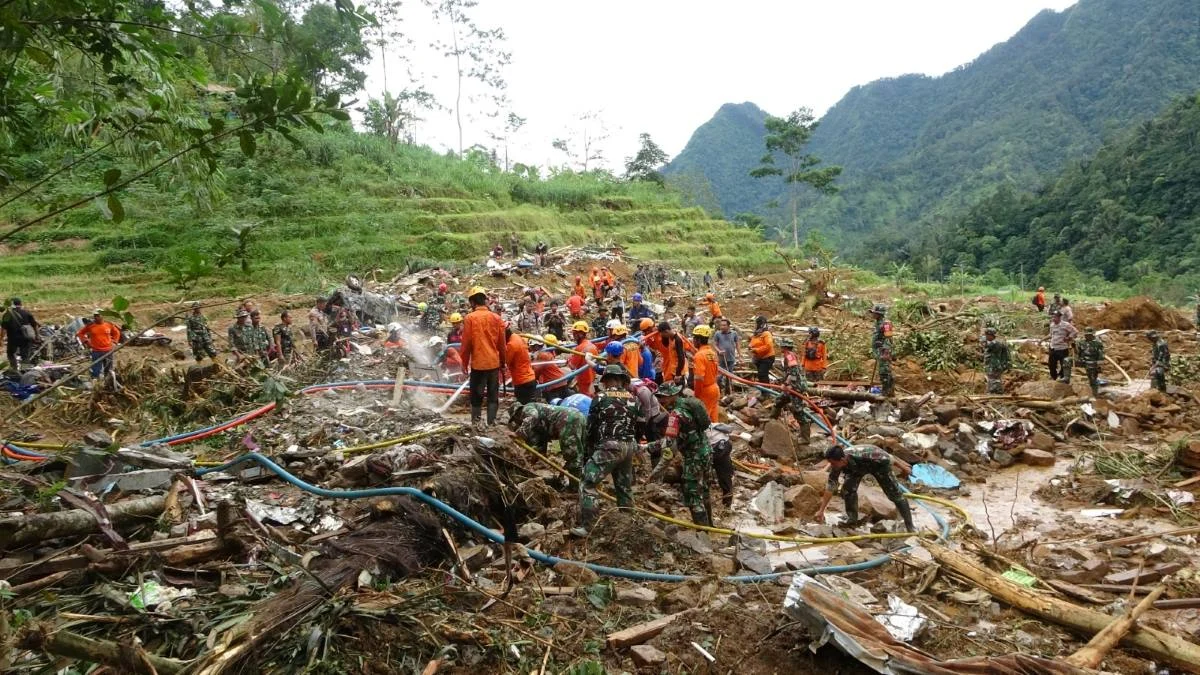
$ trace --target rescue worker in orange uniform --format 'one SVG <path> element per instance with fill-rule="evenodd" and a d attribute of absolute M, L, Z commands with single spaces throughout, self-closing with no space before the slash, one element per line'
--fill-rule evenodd
<path fill-rule="evenodd" d="M 807 381 L 814 382 L 823 380 L 828 366 L 828 358 L 826 342 L 820 338 L 820 330 L 816 326 L 808 328 L 808 338 L 803 345 L 802 362 L 804 374 Z"/>
<path fill-rule="evenodd" d="M 769 374 L 776 358 L 776 350 L 774 338 L 770 330 L 765 316 L 759 315 L 756 319 L 755 333 L 750 340 L 749 346 L 757 372 L 757 380 L 762 383 L 770 383 Z"/>
<path fill-rule="evenodd" d="M 705 298 L 702 302 L 710 315 L 709 326 L 715 326 L 717 320 L 723 317 L 722 310 L 719 303 L 715 299 L 715 295 L 711 292 L 706 294 Z"/>
<path fill-rule="evenodd" d="M 695 352 L 695 348 L 683 336 L 676 333 L 668 322 L 664 321 L 658 324 L 656 332 L 647 339 L 647 344 L 656 355 L 659 361 L 658 374 L 661 382 L 669 382 L 686 376 L 689 370 L 688 366 L 687 355 Z"/>
<path fill-rule="evenodd" d="M 638 374 L 641 363 L 641 348 L 637 341 L 629 338 L 628 333 L 628 328 L 623 324 L 617 324 L 612 330 L 613 340 L 621 344 L 623 348 L 623 354 L 620 360 L 621 365 L 624 367 L 627 373 Z"/>
<path fill-rule="evenodd" d="M 525 339 L 506 327 L 505 332 L 506 340 L 505 361 L 511 377 L 515 396 L 518 402 L 522 404 L 533 402 L 537 391 L 537 381 L 531 361 L 528 344 Z"/>
<path fill-rule="evenodd" d="M 479 425 L 485 393 L 487 400 L 487 425 L 494 425 L 499 406 L 499 391 L 506 347 L 505 325 L 500 316 L 488 309 L 487 291 L 477 286 L 470 289 L 467 297 L 473 309 L 463 321 L 461 351 L 463 368 L 469 371 L 469 384 L 472 424 Z"/>
<path fill-rule="evenodd" d="M 719 370 L 717 354 L 709 344 L 713 331 L 711 327 L 706 325 L 699 325 L 693 331 L 693 340 L 697 347 L 693 360 L 691 380 L 691 387 L 695 393 L 695 397 L 701 401 L 708 413 L 710 423 L 717 423 L 719 419 L 719 403 L 720 393 L 718 381 Z"/>
<path fill-rule="evenodd" d="M 538 385 L 545 385 L 562 379 L 566 374 L 562 368 L 554 362 L 557 357 L 557 351 L 554 347 L 560 344 L 556 335 L 546 334 L 542 338 L 546 348 L 538 352 L 534 358 L 536 380 Z M 574 393 L 571 387 L 571 379 L 556 383 L 552 388 L 545 388 L 542 393 L 547 402 L 566 397 Z"/>
<path fill-rule="evenodd" d="M 576 321 L 572 327 L 572 336 L 576 343 L 574 350 L 586 354 L 596 355 L 600 352 L 595 345 L 588 339 L 589 327 L 587 321 Z M 594 369 L 589 367 L 576 376 L 576 385 L 579 392 L 589 397 L 594 396 L 594 387 L 595 373 Z M 571 354 L 568 360 L 568 367 L 573 371 L 581 368 L 589 362 L 586 357 L 579 354 Z"/>

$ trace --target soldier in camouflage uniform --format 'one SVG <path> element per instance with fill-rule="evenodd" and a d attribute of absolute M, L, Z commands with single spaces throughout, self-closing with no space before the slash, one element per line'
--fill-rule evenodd
<path fill-rule="evenodd" d="M 802 361 L 796 353 L 794 341 L 790 338 L 782 338 L 779 342 L 781 349 L 781 354 L 784 377 L 783 385 L 790 389 L 802 393 L 807 393 L 809 386 L 802 365 Z M 807 413 L 807 404 L 803 399 L 789 392 L 785 391 L 777 400 L 771 415 L 772 419 L 778 419 L 786 412 L 790 412 L 800 426 L 802 440 L 807 442 L 811 436 L 811 423 Z"/>
<path fill-rule="evenodd" d="M 211 331 L 204 316 L 201 311 L 201 306 L 199 302 L 192 302 L 192 311 L 186 319 L 187 339 L 193 352 L 197 364 L 206 357 L 215 360 L 218 353 L 214 345 Z"/>
<path fill-rule="evenodd" d="M 986 391 L 990 394 L 1003 394 L 1004 390 L 1003 381 L 1003 374 L 1011 368 L 1010 350 L 1005 340 L 998 339 L 996 327 L 987 327 L 982 344 L 984 354 L 985 370 L 987 386 Z"/>
<path fill-rule="evenodd" d="M 669 451 L 677 450 L 682 458 L 681 490 L 683 502 L 690 512 L 694 523 L 712 527 L 712 513 L 709 497 L 709 481 L 712 464 L 712 452 L 706 432 L 709 426 L 708 414 L 701 402 L 693 397 L 680 396 L 682 388 L 676 383 L 665 383 L 657 392 L 663 406 L 671 411 L 666 424 L 665 437 L 662 442 L 669 450 L 664 450 L 664 459 L 670 459 Z"/>
<path fill-rule="evenodd" d="M 285 309 L 280 315 L 281 322 L 272 328 L 273 349 L 282 364 L 289 364 L 299 361 L 299 356 L 295 350 L 294 338 L 290 313 Z"/>
<path fill-rule="evenodd" d="M 598 508 L 598 486 L 607 475 L 612 475 L 618 507 L 632 507 L 633 458 L 637 450 L 636 431 L 638 412 L 637 401 L 628 390 L 630 376 L 620 364 L 606 365 L 599 387 L 590 407 L 587 422 L 587 447 L 591 454 L 583 468 L 580 491 L 578 526 L 571 531 L 576 536 L 586 536 L 595 519 Z"/>
<path fill-rule="evenodd" d="M 256 310 L 250 313 L 251 325 L 245 328 L 242 334 L 243 348 L 239 351 L 258 358 L 262 365 L 266 365 L 270 362 L 268 356 L 272 341 L 267 329 L 261 325 L 261 314 Z"/>
<path fill-rule="evenodd" d="M 894 395 L 894 382 L 892 370 L 892 357 L 893 353 L 892 336 L 893 330 L 892 323 L 885 318 L 887 307 L 881 304 L 877 304 L 869 311 L 876 321 L 872 343 L 871 352 L 876 361 L 876 368 L 879 378 L 883 395 L 889 397 Z"/>
<path fill-rule="evenodd" d="M 858 523 L 858 487 L 863 477 L 869 474 L 875 477 L 881 489 L 896 506 L 909 533 L 915 531 L 910 507 L 904 497 L 904 491 L 895 478 L 892 471 L 893 463 L 905 477 L 911 473 L 911 467 L 903 461 L 893 457 L 877 446 L 865 444 L 846 448 L 835 446 L 826 451 L 825 458 L 831 466 L 826 488 L 815 518 L 818 523 L 823 522 L 825 509 L 832 497 L 838 490 L 840 475 L 845 474 L 845 481 L 841 489 L 847 519 L 846 524 L 852 527 Z"/>
<path fill-rule="evenodd" d="M 583 462 L 586 449 L 587 418 L 580 412 L 572 408 L 541 403 L 528 403 L 523 405 L 518 404 L 513 408 L 509 424 L 518 436 L 541 452 L 546 453 L 550 440 L 558 440 L 566 471 L 577 477 Z"/>
<path fill-rule="evenodd" d="M 1168 342 L 1155 331 L 1151 330 L 1146 333 L 1146 337 L 1152 344 L 1150 376 L 1151 386 L 1165 394 L 1167 390 L 1167 376 L 1170 369 L 1170 352 Z"/>
<path fill-rule="evenodd" d="M 434 333 L 440 325 L 442 321 L 442 313 L 441 308 L 438 303 L 419 303 L 418 307 L 422 314 L 419 323 L 420 328 L 425 331 L 430 333 Z"/>
<path fill-rule="evenodd" d="M 228 328 L 227 334 L 227 338 L 231 348 L 236 356 L 244 353 L 246 331 L 249 327 L 249 312 L 239 309 L 235 315 L 235 323 Z"/>
<path fill-rule="evenodd" d="M 1084 338 L 1076 342 L 1075 347 L 1076 354 L 1081 364 L 1085 369 L 1093 397 L 1099 397 L 1099 377 L 1100 367 L 1105 355 L 1103 343 L 1095 335 L 1095 331 L 1089 327 L 1084 330 Z"/>

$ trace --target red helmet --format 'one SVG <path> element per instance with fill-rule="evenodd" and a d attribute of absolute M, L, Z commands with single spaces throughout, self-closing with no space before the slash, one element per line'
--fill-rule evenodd
<path fill-rule="evenodd" d="M 438 291 L 441 293 L 446 293 L 448 289 L 448 287 L 446 283 L 440 283 L 438 287 Z"/>

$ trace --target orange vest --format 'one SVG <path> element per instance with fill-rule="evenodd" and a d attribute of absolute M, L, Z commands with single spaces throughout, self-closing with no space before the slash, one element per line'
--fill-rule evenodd
<path fill-rule="evenodd" d="M 464 369 L 492 370 L 502 367 L 501 355 L 505 353 L 505 342 L 503 320 L 487 308 L 479 306 L 464 318 L 461 348 Z"/>
<path fill-rule="evenodd" d="M 772 334 L 769 331 L 765 330 L 751 337 L 749 344 L 749 349 L 756 358 L 760 360 L 770 358 L 775 356 L 775 345 Z"/>
<path fill-rule="evenodd" d="M 590 397 L 593 393 L 593 384 L 595 377 L 595 372 L 593 368 L 589 367 L 576 376 L 577 389 L 582 393 Z M 575 350 L 589 354 L 598 354 L 598 349 L 589 340 L 585 339 L 575 346 Z M 585 365 L 586 361 L 585 357 L 577 354 L 572 354 L 568 359 L 568 366 L 572 371 L 577 370 Z"/>
<path fill-rule="evenodd" d="M 517 334 L 513 334 L 509 339 L 506 346 L 506 360 L 513 386 L 518 386 L 533 382 L 536 378 L 531 362 L 527 342 Z"/>
<path fill-rule="evenodd" d="M 542 365 L 534 369 L 538 383 L 542 384 L 562 378 L 565 374 L 563 370 L 556 364 Z M 544 350 L 537 353 L 535 360 L 538 362 L 551 362 L 555 360 L 557 354 L 552 350 Z M 565 382 L 555 387 L 555 389 L 567 386 L 570 382 Z"/>

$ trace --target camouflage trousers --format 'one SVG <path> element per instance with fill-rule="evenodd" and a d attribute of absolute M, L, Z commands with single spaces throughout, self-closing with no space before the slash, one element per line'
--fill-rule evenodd
<path fill-rule="evenodd" d="M 217 351 L 214 345 L 211 334 L 206 333 L 203 335 L 194 336 L 189 339 L 190 346 L 196 361 L 198 362 L 202 360 L 206 357 L 213 358 L 217 357 Z"/>
<path fill-rule="evenodd" d="M 1092 393 L 1093 397 L 1098 397 L 1099 393 L 1099 379 L 1100 365 L 1092 363 L 1085 363 L 1085 370 Z"/>
<path fill-rule="evenodd" d="M 633 475 L 633 457 L 637 450 L 637 441 L 619 441 L 611 440 L 602 442 L 600 447 L 594 451 L 583 468 L 580 487 L 579 510 L 579 525 L 585 529 L 590 528 L 595 520 L 599 503 L 598 487 L 605 477 L 611 475 L 618 507 L 631 507 L 633 503 L 632 493 Z"/>
<path fill-rule="evenodd" d="M 1071 381 L 1074 365 L 1074 361 L 1072 357 L 1068 356 L 1062 360 L 1060 380 L 1065 383 L 1069 384 Z"/>
<path fill-rule="evenodd" d="M 683 502 L 690 512 L 694 523 L 711 526 L 712 521 L 709 509 L 709 486 L 710 468 L 712 464 L 712 457 L 710 448 L 705 443 L 701 448 L 691 453 L 682 455 L 681 491 Z"/>
<path fill-rule="evenodd" d="M 986 392 L 989 394 L 1004 394 L 1003 377 L 1003 371 L 990 371 L 986 373 Z"/>
<path fill-rule="evenodd" d="M 887 467 L 879 467 L 868 472 L 874 477 L 885 494 L 896 506 L 899 513 L 910 530 L 913 528 L 911 510 L 904 496 L 904 491 L 894 477 L 889 463 Z M 841 491 L 844 502 L 844 507 L 848 521 L 853 522 L 858 520 L 858 488 L 863 476 L 847 476 Z"/>
<path fill-rule="evenodd" d="M 1150 371 L 1150 379 L 1152 388 L 1165 393 L 1167 390 L 1167 369 L 1161 366 L 1153 366 Z"/>
<path fill-rule="evenodd" d="M 877 370 L 883 395 L 889 397 L 894 394 L 894 380 L 892 370 L 892 365 L 890 360 L 881 358 L 877 360 Z"/>
<path fill-rule="evenodd" d="M 811 422 L 807 413 L 808 409 L 804 401 L 789 394 L 786 394 L 777 399 L 772 415 L 772 419 L 779 419 L 785 411 L 790 413 L 800 426 L 801 438 L 805 443 L 811 439 Z"/>

